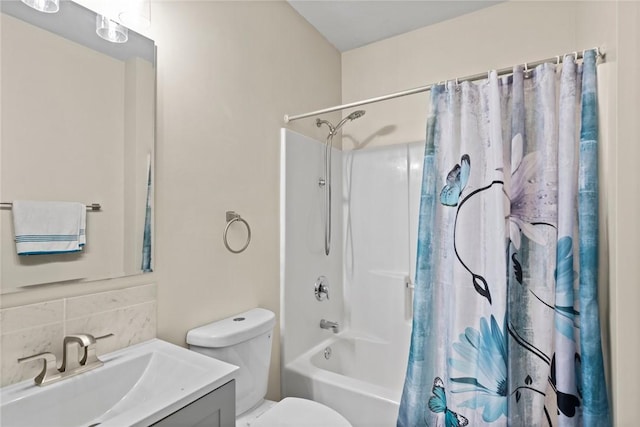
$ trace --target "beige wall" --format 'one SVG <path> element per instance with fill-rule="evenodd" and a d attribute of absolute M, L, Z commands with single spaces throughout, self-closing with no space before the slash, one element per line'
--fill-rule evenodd
<path fill-rule="evenodd" d="M 636 82 L 640 65 L 640 31 L 636 28 L 640 18 L 640 3 L 605 1 L 581 2 L 522 2 L 505 3 L 344 53 L 342 60 L 343 73 L 342 86 L 343 102 L 351 102 L 444 80 L 596 46 L 603 47 L 607 53 L 606 62 L 599 67 L 601 143 L 601 307 L 605 345 L 612 349 L 604 356 L 611 361 L 609 371 L 616 425 L 634 425 L 640 369 L 635 361 L 640 350 L 640 340 L 636 332 L 640 327 L 640 316 L 636 308 L 640 300 L 638 249 L 640 245 L 640 228 L 637 224 L 640 196 L 637 190 L 640 172 L 634 163 L 640 153 L 637 114 L 640 102 L 640 85 Z M 355 122 L 343 134 L 343 147 L 347 149 L 424 140 L 424 129 L 429 97 L 426 93 L 366 106 L 366 120 Z"/>
<path fill-rule="evenodd" d="M 161 2 L 154 6 L 152 33 L 158 45 L 158 123 L 156 217 L 156 271 L 158 275 L 158 337 L 183 345 L 186 331 L 190 328 L 258 306 L 279 312 L 279 129 L 283 123 L 283 115 L 340 102 L 340 54 L 284 2 Z M 222 239 L 226 210 L 235 210 L 251 225 L 253 236 L 246 252 L 234 256 L 223 247 Z M 275 339 L 268 397 L 279 397 L 279 341 Z M 298 131 L 320 135 L 309 121 L 295 124 Z"/>
<path fill-rule="evenodd" d="M 37 290 L 2 296 L 2 308 L 152 282 L 157 283 L 158 337 L 183 346 L 188 329 L 259 305 L 279 313 L 279 135 L 285 113 L 293 114 L 340 103 L 341 55 L 285 2 L 161 1 L 152 5 L 152 27 L 144 32 L 155 39 L 158 47 L 156 186 L 155 271 L 150 275 L 76 285 L 53 285 Z M 227 210 L 236 210 L 250 223 L 253 234 L 251 245 L 243 254 L 233 255 L 225 249 L 221 240 Z M 279 398 L 279 343 L 276 338 L 273 349 L 268 397 Z M 293 123 L 291 128 L 319 139 L 325 136 L 310 120 Z M 239 230 L 231 230 L 236 241 L 244 237 Z"/>
<path fill-rule="evenodd" d="M 343 102 L 349 102 L 426 85 L 431 83 L 479 73 L 485 70 L 507 67 L 523 61 L 540 59 L 575 50 L 575 23 L 576 3 L 572 2 L 508 2 L 346 52 L 342 59 L 343 69 L 342 90 Z M 343 133 L 343 148 L 350 149 L 359 147 L 411 142 L 424 140 L 429 92 L 364 106 L 367 111 L 366 120 L 355 122 Z"/>

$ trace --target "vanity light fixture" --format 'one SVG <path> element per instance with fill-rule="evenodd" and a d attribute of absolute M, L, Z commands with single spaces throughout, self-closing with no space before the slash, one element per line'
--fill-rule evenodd
<path fill-rule="evenodd" d="M 130 27 L 144 29 L 150 27 L 151 21 L 150 0 L 131 0 L 126 2 L 123 10 L 118 15 L 120 22 Z"/>
<path fill-rule="evenodd" d="M 24 4 L 38 11 L 46 13 L 55 13 L 59 11 L 59 0 L 21 0 Z"/>
<path fill-rule="evenodd" d="M 112 20 L 105 16 L 98 14 L 96 17 L 96 32 L 98 36 L 110 42 L 117 43 L 125 43 L 128 39 L 128 29 L 122 25 Z"/>

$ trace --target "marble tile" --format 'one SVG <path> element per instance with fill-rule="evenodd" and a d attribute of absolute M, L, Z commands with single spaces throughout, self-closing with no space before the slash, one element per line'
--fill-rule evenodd
<path fill-rule="evenodd" d="M 148 340 L 156 337 L 156 302 L 152 301 L 119 309 L 93 314 L 85 317 L 65 321 L 65 334 L 88 333 L 97 336 L 113 333 L 114 337 L 98 341 L 97 351 L 98 355 L 106 353 Z"/>
<path fill-rule="evenodd" d="M 156 300 L 156 284 L 150 284 L 148 285 L 137 286 L 124 289 L 104 292 L 70 298 L 66 299 L 66 306 L 65 319 L 67 320 L 85 317 L 97 313 L 110 311 L 126 307 Z"/>
<path fill-rule="evenodd" d="M 22 329 L 26 329 L 62 321 L 64 309 L 64 301 L 61 299 L 34 304 L 2 309 L 0 311 L 0 333 L 4 334 L 14 332 Z"/>
<path fill-rule="evenodd" d="M 23 357 L 32 355 L 43 352 L 52 352 L 57 356 L 59 366 L 62 356 L 63 326 L 63 322 L 59 322 L 31 328 L 24 328 L 15 332 L 1 334 L 0 343 L 2 354 L 0 365 L 0 385 L 3 386 L 11 384 L 35 377 L 42 369 L 42 361 L 35 361 L 22 364 L 17 363 L 17 359 Z"/>
<path fill-rule="evenodd" d="M 99 341 L 97 347 L 98 355 L 103 354 L 151 339 L 156 337 L 156 285 L 152 284 L 70 298 L 45 302 L 0 310 L 0 386 L 12 384 L 36 376 L 42 368 L 42 362 L 18 364 L 16 359 L 46 351 L 53 352 L 58 359 L 58 366 L 61 362 L 63 336 L 76 333 L 87 333 L 97 336 L 113 333 L 114 337 Z"/>

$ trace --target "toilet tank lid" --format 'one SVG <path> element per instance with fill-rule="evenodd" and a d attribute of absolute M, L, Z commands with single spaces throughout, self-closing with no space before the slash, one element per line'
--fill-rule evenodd
<path fill-rule="evenodd" d="M 250 339 L 272 330 L 275 324 L 275 317 L 274 313 L 268 310 L 260 308 L 256 308 L 188 331 L 186 339 L 187 343 L 195 346 L 215 348 L 231 346 Z"/>

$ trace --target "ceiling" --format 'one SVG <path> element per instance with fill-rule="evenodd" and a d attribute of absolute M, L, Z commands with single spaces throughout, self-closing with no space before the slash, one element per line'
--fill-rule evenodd
<path fill-rule="evenodd" d="M 407 1 L 403 0 L 379 0 L 375 1 L 365 0 L 288 0 L 292 7 L 312 25 L 331 43 L 342 52 L 416 29 L 443 21 L 481 9 L 502 2 L 496 1 L 473 0 L 469 1 L 457 0 L 442 1 L 422 0 Z"/>

